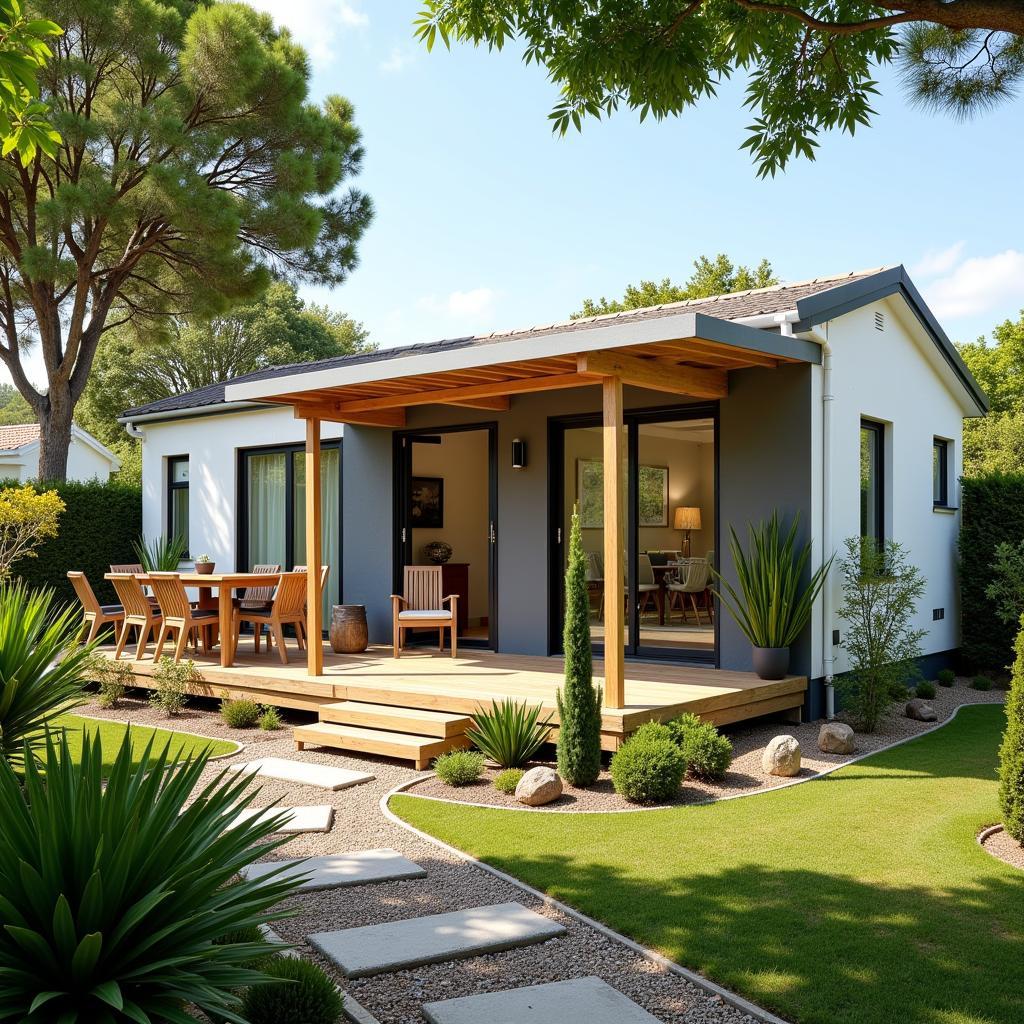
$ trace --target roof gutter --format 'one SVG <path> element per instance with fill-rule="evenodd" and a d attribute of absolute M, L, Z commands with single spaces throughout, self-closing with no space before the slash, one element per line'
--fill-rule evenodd
<path fill-rule="evenodd" d="M 130 415 L 123 415 L 117 418 L 117 422 L 125 426 L 127 432 L 134 437 L 142 436 L 134 433 L 135 424 L 168 420 L 183 419 L 268 408 L 266 403 L 247 401 L 223 402 L 215 405 L 166 410 Z"/>

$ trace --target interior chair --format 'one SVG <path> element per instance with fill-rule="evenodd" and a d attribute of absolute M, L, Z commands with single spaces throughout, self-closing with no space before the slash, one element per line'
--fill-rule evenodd
<path fill-rule="evenodd" d="M 201 636 L 204 653 L 210 653 L 209 632 L 205 627 L 217 623 L 218 613 L 215 609 L 203 609 L 192 606 L 179 573 L 151 573 L 149 578 L 162 614 L 162 619 L 153 659 L 158 662 L 172 629 L 177 633 L 174 657 L 175 663 L 179 662 L 186 650 L 189 637 L 193 635 L 194 648 L 198 653 L 199 641 Z"/>
<path fill-rule="evenodd" d="M 679 579 L 666 581 L 666 589 L 669 599 L 669 617 L 678 597 L 684 624 L 687 616 L 686 599 L 688 598 L 697 620 L 698 624 L 702 624 L 700 609 L 695 596 L 704 593 L 707 588 L 710 575 L 707 560 L 700 558 L 692 558 L 681 563 Z"/>
<path fill-rule="evenodd" d="M 655 576 L 650 556 L 646 553 L 639 553 L 638 558 L 637 569 L 638 611 L 641 616 L 652 600 L 656 607 L 660 605 L 662 592 Z"/>
<path fill-rule="evenodd" d="M 444 629 L 449 628 L 451 644 L 451 657 L 457 657 L 457 595 L 442 596 L 442 566 L 404 566 L 404 594 L 391 596 L 393 611 L 393 653 L 395 658 L 400 657 L 405 630 L 411 628 L 425 628 L 436 627 L 439 631 L 439 650 L 444 651 Z"/>
<path fill-rule="evenodd" d="M 322 565 L 320 571 L 320 590 L 322 594 L 326 589 L 330 569 L 330 565 Z M 306 649 L 306 626 L 305 622 L 296 630 L 299 649 Z M 307 573 L 307 565 L 295 565 L 292 571 Z M 308 613 L 308 604 L 307 606 L 307 615 Z"/>
<path fill-rule="evenodd" d="M 598 598 L 599 615 L 603 620 L 604 608 L 604 591 L 603 564 L 601 556 L 598 552 L 585 551 L 586 565 L 586 579 L 588 594 L 588 599 L 596 594 Z"/>
<path fill-rule="evenodd" d="M 119 604 L 100 605 L 89 582 L 83 572 L 69 571 L 67 575 L 82 606 L 84 624 L 88 626 L 87 642 L 91 643 L 96 637 L 103 626 L 114 625 L 115 638 L 118 632 L 118 625 L 123 622 L 125 613 L 123 606 Z"/>
<path fill-rule="evenodd" d="M 125 646 L 129 630 L 134 627 L 137 631 L 138 637 L 135 660 L 141 660 L 152 631 L 163 623 L 161 613 L 146 594 L 137 577 L 131 574 L 113 576 L 112 583 L 124 610 L 123 624 L 115 652 L 115 659 L 119 659 Z"/>
<path fill-rule="evenodd" d="M 268 654 L 271 649 L 271 636 L 276 643 L 281 662 L 288 665 L 288 654 L 284 634 L 284 625 L 293 625 L 297 637 L 304 635 L 306 608 L 306 571 L 295 571 L 282 573 L 269 608 L 263 609 L 249 609 L 239 606 L 233 610 L 233 631 L 237 641 L 240 637 L 241 626 L 244 621 L 253 624 L 255 651 L 259 653 L 259 637 L 263 626 L 268 626 Z"/>

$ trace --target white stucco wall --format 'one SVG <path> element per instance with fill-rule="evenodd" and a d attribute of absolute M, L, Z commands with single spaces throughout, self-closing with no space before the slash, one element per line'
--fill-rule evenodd
<path fill-rule="evenodd" d="M 190 546 L 193 554 L 208 553 L 223 571 L 234 570 L 237 532 L 236 499 L 239 449 L 304 442 L 304 422 L 295 419 L 290 408 L 268 408 L 222 415 L 194 416 L 186 419 L 139 424 L 145 433 L 143 444 L 143 530 L 148 539 L 163 534 L 167 513 L 166 473 L 168 457 L 188 455 L 190 460 L 189 514 Z M 339 424 L 323 424 L 323 440 L 340 438 L 342 429 Z"/>
<path fill-rule="evenodd" d="M 950 441 L 949 504 L 959 507 L 959 480 L 962 470 L 962 427 L 965 397 L 950 388 L 941 371 L 942 357 L 902 298 L 892 297 L 851 312 L 818 328 L 832 348 L 832 429 L 831 433 L 833 548 L 842 558 L 844 540 L 860 532 L 859 458 L 862 417 L 886 424 L 884 470 L 885 536 L 899 541 L 928 582 L 917 611 L 916 626 L 927 631 L 922 647 L 924 653 L 940 653 L 960 646 L 956 550 L 960 512 L 940 512 L 933 509 L 932 468 L 934 437 Z M 821 369 L 816 367 L 814 427 L 815 539 L 821 535 Z M 819 612 L 815 617 L 814 672 L 822 670 L 822 641 L 831 645 L 831 636 L 821 636 Z M 843 602 L 839 572 L 829 575 L 835 610 Z M 848 667 L 842 646 L 833 648 L 837 673 Z M 884 314 L 884 330 L 875 329 L 875 311 Z M 944 619 L 933 622 L 932 613 L 937 607 L 946 610 Z M 835 628 L 844 627 L 837 618 Z"/>

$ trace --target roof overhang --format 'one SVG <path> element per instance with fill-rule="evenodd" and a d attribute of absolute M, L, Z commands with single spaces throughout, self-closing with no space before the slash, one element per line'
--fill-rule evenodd
<path fill-rule="evenodd" d="M 616 376 L 628 384 L 701 398 L 723 397 L 727 392 L 728 370 L 751 367 L 775 367 L 782 363 L 821 363 L 821 347 L 811 341 L 691 312 L 672 315 L 622 322 L 610 321 L 486 338 L 467 339 L 444 350 L 419 353 L 406 350 L 395 356 L 227 385 L 224 397 L 230 402 L 258 402 L 293 405 L 297 413 L 342 422 L 402 426 L 405 408 L 416 405 L 447 404 L 496 409 L 507 408 L 510 395 L 598 384 L 603 377 Z"/>

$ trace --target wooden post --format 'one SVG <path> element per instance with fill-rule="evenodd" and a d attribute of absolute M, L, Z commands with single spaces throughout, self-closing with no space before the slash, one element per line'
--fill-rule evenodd
<path fill-rule="evenodd" d="M 610 708 L 624 708 L 624 604 L 625 568 L 624 559 L 625 525 L 624 479 L 625 435 L 623 417 L 623 385 L 619 377 L 607 377 L 602 380 L 603 412 L 604 580 L 605 596 L 604 649 L 605 684 L 604 689 L 604 705 Z"/>
<path fill-rule="evenodd" d="M 320 676 L 323 672 L 322 611 L 321 576 L 320 569 L 323 557 L 321 539 L 321 472 L 320 419 L 310 417 L 306 419 L 305 464 L 305 499 L 307 595 L 307 672 L 309 676 Z"/>

